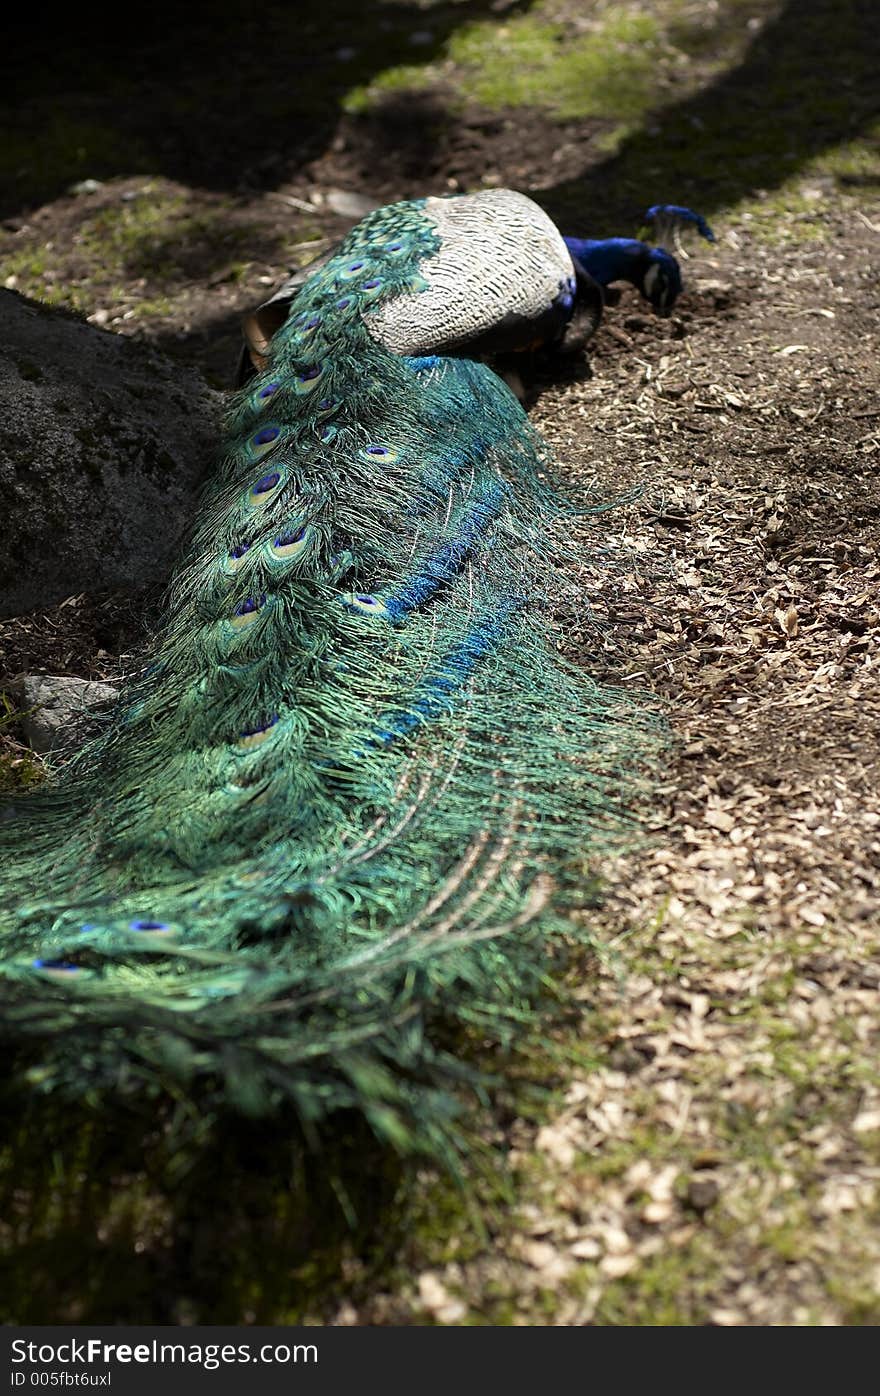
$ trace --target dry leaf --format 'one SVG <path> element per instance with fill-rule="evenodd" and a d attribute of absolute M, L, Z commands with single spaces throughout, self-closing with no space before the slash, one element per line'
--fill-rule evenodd
<path fill-rule="evenodd" d="M 774 612 L 774 617 L 781 630 L 790 638 L 796 637 L 799 629 L 799 623 L 797 610 L 792 604 L 784 611 L 778 607 Z"/>
<path fill-rule="evenodd" d="M 880 1109 L 869 1109 L 861 1112 L 853 1121 L 852 1128 L 855 1133 L 864 1133 L 880 1131 Z"/>

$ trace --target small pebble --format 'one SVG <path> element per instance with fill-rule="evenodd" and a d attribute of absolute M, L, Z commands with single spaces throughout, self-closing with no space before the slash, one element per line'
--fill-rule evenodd
<path fill-rule="evenodd" d="M 705 1177 L 692 1178 L 688 1185 L 687 1194 L 687 1201 L 692 1208 L 699 1213 L 705 1212 L 718 1200 L 719 1194 L 718 1184 L 714 1179 Z"/>
<path fill-rule="evenodd" d="M 644 1208 L 641 1215 L 643 1221 L 649 1224 L 656 1225 L 668 1220 L 672 1216 L 673 1208 L 671 1202 L 666 1200 L 649 1202 Z"/>
<path fill-rule="evenodd" d="M 638 1264 L 638 1258 L 634 1252 L 620 1255 L 607 1255 L 601 1262 L 599 1268 L 604 1275 L 611 1279 L 621 1278 L 631 1272 Z"/>

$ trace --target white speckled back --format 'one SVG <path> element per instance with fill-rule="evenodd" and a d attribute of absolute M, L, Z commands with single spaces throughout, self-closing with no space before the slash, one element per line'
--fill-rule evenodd
<path fill-rule="evenodd" d="M 560 232 L 542 209 L 526 196 L 513 190 L 499 189 L 448 198 L 427 198 L 423 207 L 441 239 L 441 250 L 421 264 L 420 273 L 429 286 L 425 291 L 397 297 L 364 318 L 370 333 L 390 350 L 404 355 L 436 352 L 484 335 L 509 317 L 537 322 L 548 310 L 575 270 Z"/>

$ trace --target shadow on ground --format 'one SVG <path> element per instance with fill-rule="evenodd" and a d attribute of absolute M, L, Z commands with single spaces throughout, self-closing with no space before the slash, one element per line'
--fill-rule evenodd
<path fill-rule="evenodd" d="M 216 192 L 271 189 L 326 148 L 333 137 L 343 96 L 390 66 L 405 62 L 428 62 L 442 55 L 447 38 L 459 26 L 492 14 L 493 0 L 425 6 L 393 0 L 332 0 L 304 17 L 302 7 L 275 0 L 250 11 L 233 0 L 220 0 L 209 7 L 182 7 L 163 0 L 139 11 L 137 29 L 107 25 L 104 15 L 87 9 L 60 10 L 53 19 L 51 44 L 29 14 L 9 16 L 15 34 L 7 34 L 6 106 L 2 165 L 8 185 L 0 201 L 0 218 L 59 196 L 76 180 L 138 174 L 156 174 Z M 515 0 L 504 8 L 507 16 L 528 9 L 532 0 Z M 426 112 L 426 139 L 432 122 Z"/>
<path fill-rule="evenodd" d="M 436 63 L 457 27 L 486 19 L 502 24 L 531 8 L 532 0 L 486 0 L 430 5 L 384 0 L 366 7 L 353 0 L 331 0 L 310 20 L 280 0 L 250 14 L 228 0 L 203 12 L 158 4 L 142 15 L 137 40 L 73 11 L 60 17 L 50 47 L 39 29 L 20 18 L 10 51 L 16 63 L 6 77 L 5 195 L 0 196 L 0 217 L 57 197 L 76 180 L 148 173 L 214 191 L 244 193 L 274 188 L 332 147 L 345 95 L 395 65 Z M 708 212 L 779 184 L 821 151 L 857 136 L 879 117 L 880 29 L 873 0 L 791 0 L 755 35 L 739 65 L 685 100 L 658 107 L 612 158 L 606 158 L 589 136 L 598 123 L 561 122 L 528 106 L 505 113 L 523 129 L 519 148 L 533 143 L 547 170 L 559 140 L 582 136 L 565 179 L 541 191 L 541 201 L 573 230 L 589 208 L 592 231 L 633 220 L 653 198 L 692 200 Z M 391 93 L 359 116 L 345 116 L 346 138 L 355 142 L 362 182 L 382 186 L 384 174 L 431 182 L 451 132 L 486 124 L 487 112 L 453 108 L 447 89 Z M 671 36 L 696 62 L 717 33 L 683 26 Z M 477 140 L 464 181 L 479 184 L 482 148 Z M 716 18 L 716 25 L 747 23 L 739 9 Z"/>
<path fill-rule="evenodd" d="M 169 1108 L 149 1120 L 144 1111 L 128 1111 L 116 1103 L 112 1117 L 80 1107 L 63 1112 L 39 1102 L 21 1117 L 8 1154 L 0 1163 L 0 1235 L 5 1253 L 1 1321 L 16 1323 L 79 1322 L 192 1323 L 296 1322 L 314 1302 L 319 1312 L 332 1314 L 342 1292 L 351 1296 L 353 1277 L 342 1278 L 347 1256 L 357 1254 L 362 1277 L 390 1269 L 403 1240 L 407 1206 L 392 1206 L 404 1186 L 401 1163 L 380 1148 L 361 1120 L 340 1117 L 333 1140 L 319 1157 L 307 1151 L 293 1121 L 254 1122 L 234 1116 L 190 1131 L 175 1145 L 179 1126 Z"/>
<path fill-rule="evenodd" d="M 669 200 L 691 203 L 706 214 L 775 188 L 826 149 L 858 137 L 880 118 L 880 26 L 873 0 L 793 0 L 755 36 L 740 64 L 687 100 L 662 108 L 625 142 L 617 154 L 541 192 L 540 200 L 563 225 L 576 223 L 579 210 L 592 209 L 603 231 L 617 231 L 616 220 L 637 217 L 648 201 Z M 880 180 L 880 142 L 873 176 L 843 175 L 841 181 Z"/>

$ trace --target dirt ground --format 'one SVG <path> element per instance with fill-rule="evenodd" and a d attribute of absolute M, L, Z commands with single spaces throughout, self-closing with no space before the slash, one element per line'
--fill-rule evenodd
<path fill-rule="evenodd" d="M 511 1170 L 512 1209 L 484 1217 L 481 1238 L 460 1218 L 440 1238 L 414 1234 L 389 1274 L 353 1250 L 304 1317 L 314 1322 L 793 1325 L 880 1323 L 880 1111 L 878 1005 L 880 990 L 880 512 L 877 332 L 880 201 L 876 182 L 842 184 L 806 165 L 796 180 L 740 198 L 711 197 L 717 245 L 684 241 L 685 292 L 670 320 L 658 320 L 629 289 L 608 312 L 582 363 L 536 370 L 528 405 L 572 485 L 626 502 L 579 525 L 593 626 L 569 606 L 560 612 L 561 644 L 597 678 L 637 689 L 665 713 L 672 737 L 662 782 L 640 812 L 646 836 L 632 853 L 597 869 L 606 885 L 600 962 L 585 968 L 563 1084 L 543 1122 L 515 1120 L 496 1127 Z M 293 266 L 324 249 L 349 226 L 356 203 L 500 183 L 531 190 L 539 202 L 560 145 L 587 143 L 596 123 L 470 107 L 438 140 L 432 164 L 421 163 L 406 124 L 342 116 L 319 148 L 264 187 L 222 190 L 164 174 L 107 176 L 93 192 L 66 193 L 9 215 L 0 252 L 10 258 L 5 284 L 68 303 L 111 332 L 143 334 L 201 366 L 212 381 L 229 381 L 238 350 L 237 318 Z M 143 633 L 136 602 L 94 596 L 0 624 L 0 669 L 110 678 L 128 663 Z M 138 227 L 137 257 L 119 243 L 126 213 L 150 204 L 170 209 L 176 239 Z M 263 1296 L 239 1311 L 238 1321 L 281 1321 L 296 1308 Z M 377 171 L 375 143 L 397 129 L 400 138 Z M 601 215 L 581 233 L 632 232 Z M 11 760 L 26 760 L 12 729 L 3 742 Z"/>

